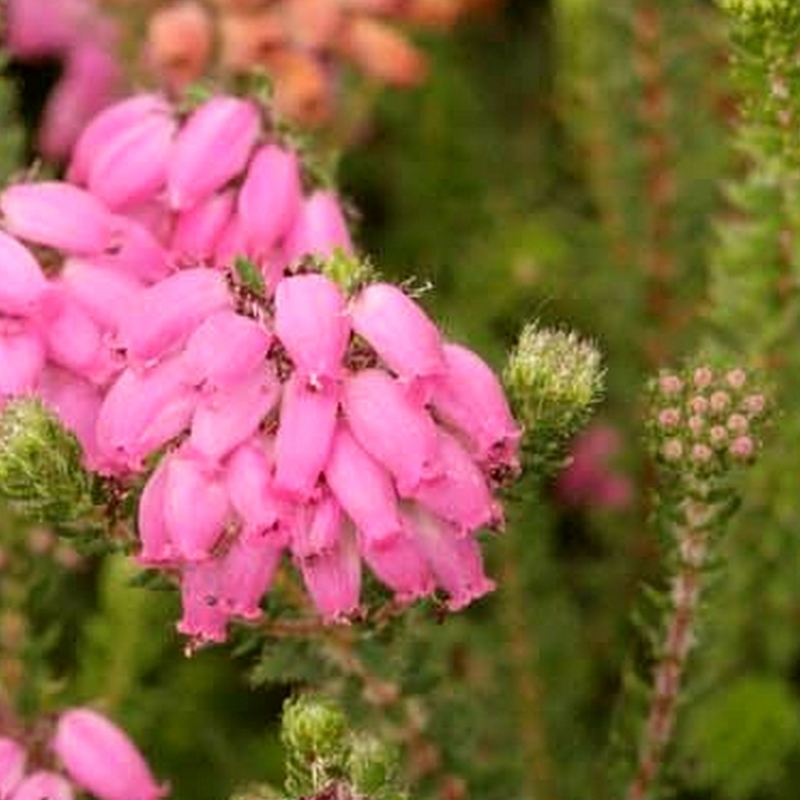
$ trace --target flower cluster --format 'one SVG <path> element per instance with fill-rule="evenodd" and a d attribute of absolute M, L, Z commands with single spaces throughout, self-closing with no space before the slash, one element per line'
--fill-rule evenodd
<path fill-rule="evenodd" d="M 766 399 L 762 392 L 749 389 L 747 373 L 739 367 L 720 373 L 706 366 L 699 366 L 682 375 L 663 372 L 653 386 L 655 408 L 653 425 L 659 461 L 666 466 L 683 468 L 694 474 L 707 475 L 723 472 L 731 463 L 747 463 L 753 459 L 759 444 L 758 434 L 765 415 Z"/>
<path fill-rule="evenodd" d="M 167 794 L 167 790 L 155 780 L 144 758 L 125 733 L 103 716 L 87 708 L 77 708 L 65 712 L 59 719 L 50 745 L 60 769 L 38 768 L 26 771 L 28 756 L 25 748 L 16 740 L 8 737 L 0 737 L 0 800 L 73 800 L 77 790 L 83 790 L 102 800 L 157 800 Z"/>
<path fill-rule="evenodd" d="M 109 108 L 90 125 L 77 145 L 67 183 L 17 184 L 0 195 L 5 234 L 0 233 L 0 395 L 38 394 L 80 439 L 89 468 L 125 479 L 146 469 L 156 454 L 163 453 L 143 492 L 139 510 L 140 562 L 179 575 L 184 605 L 179 629 L 199 642 L 223 640 L 231 617 L 255 618 L 283 553 L 289 550 L 322 617 L 333 621 L 359 612 L 361 561 L 405 603 L 443 588 L 455 610 L 493 587 L 483 572 L 476 531 L 501 524 L 502 513 L 493 493 L 497 484 L 516 471 L 519 433 L 496 377 L 478 355 L 444 339 L 416 302 L 391 284 L 376 282 L 346 291 L 324 271 L 325 259 L 346 263 L 352 246 L 336 197 L 324 190 L 305 192 L 298 158 L 266 131 L 256 105 L 231 97 L 212 98 L 182 121 L 162 99 L 146 94 Z M 254 286 L 237 278 L 237 265 L 258 276 Z M 50 278 L 19 238 L 37 246 Z"/>
<path fill-rule="evenodd" d="M 68 155 L 81 130 L 92 117 L 111 101 L 121 81 L 121 70 L 115 56 L 116 33 L 110 20 L 103 17 L 92 0 L 7 0 L 4 45 L 12 57 L 24 62 L 33 62 L 47 58 L 59 60 L 63 65 L 63 74 L 47 103 L 39 132 L 38 147 L 43 154 L 54 159 L 63 159 Z"/>

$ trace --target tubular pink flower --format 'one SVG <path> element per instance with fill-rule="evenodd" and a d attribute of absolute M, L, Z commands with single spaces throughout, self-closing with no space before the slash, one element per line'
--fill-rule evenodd
<path fill-rule="evenodd" d="M 273 464 L 262 443 L 254 437 L 238 448 L 228 459 L 225 479 L 228 493 L 233 507 L 242 520 L 242 537 L 255 542 L 268 541 L 282 545 L 285 533 L 283 527 L 289 516 L 286 506 L 277 496 L 272 485 L 271 473 Z"/>
<path fill-rule="evenodd" d="M 159 243 L 153 234 L 135 219 L 116 215 L 115 222 L 117 229 L 113 250 L 92 258 L 92 262 L 101 267 L 123 272 L 126 276 L 148 283 L 158 281 L 167 277 L 171 272 L 167 251 Z"/>
<path fill-rule="evenodd" d="M 305 584 L 317 609 L 325 620 L 334 622 L 350 616 L 358 610 L 361 584 L 361 561 L 351 532 L 343 525 L 336 546 L 316 555 L 309 556 L 298 561 Z"/>
<path fill-rule="evenodd" d="M 27 757 L 24 748 L 14 740 L 7 737 L 0 737 L 0 800 L 7 800 L 24 775 L 26 761 Z"/>
<path fill-rule="evenodd" d="M 415 500 L 440 517 L 455 525 L 463 532 L 469 532 L 484 526 L 496 526 L 502 524 L 502 508 L 492 497 L 483 473 L 456 439 L 439 429 L 439 452 L 442 460 L 443 470 L 442 474 L 434 478 L 422 481 L 412 494 Z"/>
<path fill-rule="evenodd" d="M 344 381 L 342 404 L 349 426 L 360 445 L 395 477 L 399 494 L 406 497 L 417 488 L 421 481 L 436 477 L 442 470 L 440 460 L 436 427 L 425 409 L 419 407 L 407 397 L 399 383 L 384 372 L 374 369 L 367 369 L 352 375 Z"/>
<path fill-rule="evenodd" d="M 11 185 L 0 194 L 0 209 L 3 215 L 5 228 L 13 235 L 33 243 L 47 246 L 78 255 L 96 255 L 108 250 L 113 245 L 116 229 L 114 217 L 99 200 L 87 191 L 63 182 L 49 181 L 34 183 L 22 183 Z"/>
<path fill-rule="evenodd" d="M 175 563 L 177 559 L 177 552 L 171 540 L 165 518 L 165 512 L 167 475 L 170 459 L 163 458 L 147 482 L 140 498 L 137 516 L 137 527 L 141 548 L 136 561 L 147 566 L 166 565 Z"/>
<path fill-rule="evenodd" d="M 284 247 L 285 260 L 291 264 L 304 256 L 312 255 L 328 259 L 338 248 L 347 253 L 352 253 L 354 249 L 339 201 L 335 194 L 328 191 L 318 190 L 304 200 L 287 235 Z"/>
<path fill-rule="evenodd" d="M 385 543 L 364 542 L 360 544 L 361 553 L 369 567 L 379 580 L 395 592 L 397 601 L 401 603 L 408 603 L 431 594 L 436 589 L 436 582 L 432 573 L 419 548 L 405 530 L 402 534 Z"/>
<path fill-rule="evenodd" d="M 144 362 L 160 357 L 181 346 L 208 315 L 232 306 L 232 300 L 225 284 L 224 277 L 219 273 L 208 269 L 196 268 L 175 273 L 140 293 L 121 329 L 120 338 L 132 358 Z"/>
<path fill-rule="evenodd" d="M 98 713 L 86 708 L 77 708 L 63 713 L 58 722 L 53 743 L 53 748 L 71 779 L 84 789 L 102 800 L 155 800 L 166 795 L 166 790 L 156 782 L 144 758 L 130 739 L 122 730 Z"/>
<path fill-rule="evenodd" d="M 203 200 L 239 173 L 247 163 L 259 132 L 260 121 L 257 108 L 250 102 L 232 97 L 217 97 L 201 105 L 190 117 L 176 137 L 168 170 L 167 188 L 169 203 L 175 210 L 185 210 Z"/>
<path fill-rule="evenodd" d="M 332 495 L 325 493 L 319 500 L 299 509 L 292 526 L 290 546 L 292 554 L 299 559 L 321 554 L 336 547 L 343 522 L 343 513 L 340 505 Z"/>
<path fill-rule="evenodd" d="M 77 27 L 88 12 L 87 4 L 79 0 L 63 0 L 57 4 L 46 3 L 41 0 L 7 0 L 7 20 L 4 44 L 10 54 L 21 59 L 37 59 L 66 51 L 74 41 Z"/>
<path fill-rule="evenodd" d="M 176 122 L 165 110 L 141 116 L 139 120 L 106 139 L 97 151 L 90 163 L 86 182 L 89 190 L 106 203 L 109 208 L 116 211 L 142 203 L 152 198 L 164 184 L 171 153 L 172 144 L 177 128 Z"/>
<path fill-rule="evenodd" d="M 402 529 L 398 515 L 397 500 L 390 476 L 357 442 L 344 423 L 340 421 L 334 434 L 330 455 L 324 473 L 327 482 L 333 494 L 363 536 L 365 541 L 380 543 L 388 541 L 399 534 Z"/>
<path fill-rule="evenodd" d="M 136 469 L 140 468 L 142 459 L 156 450 L 187 427 L 196 406 L 197 396 L 184 384 L 182 366 L 177 356 L 142 372 L 129 368 L 124 370 L 107 392 L 99 412 L 96 431 L 98 447 L 110 464 Z"/>
<path fill-rule="evenodd" d="M 35 309 L 38 301 L 48 285 L 47 281 L 38 263 L 28 249 L 11 236 L 0 230 L 0 312 L 16 315 L 30 315 Z"/>
<path fill-rule="evenodd" d="M 181 596 L 183 613 L 177 627 L 180 632 L 201 643 L 226 641 L 227 633 L 227 626 L 231 616 L 229 612 L 223 608 L 219 595 L 220 589 L 220 561 L 213 560 L 195 564 L 190 564 L 181 573 Z"/>
<path fill-rule="evenodd" d="M 266 541 L 256 544 L 238 538 L 222 558 L 219 564 L 220 573 L 218 595 L 226 612 L 247 619 L 255 619 L 261 616 L 260 602 L 271 586 L 284 549 Z"/>
<path fill-rule="evenodd" d="M 479 461 L 516 463 L 516 452 L 522 433 L 512 416 L 500 383 L 490 368 L 477 354 L 457 344 L 446 344 L 443 349 L 448 369 L 446 375 L 436 381 L 432 393 L 432 403 L 437 413 L 466 437 L 475 449 Z"/>
<path fill-rule="evenodd" d="M 74 792 L 71 784 L 62 776 L 54 772 L 42 770 L 38 770 L 26 776 L 19 784 L 10 796 L 10 800 L 74 800 Z"/>
<path fill-rule="evenodd" d="M 85 185 L 89 178 L 90 171 L 98 154 L 108 142 L 113 140 L 152 115 L 162 115 L 170 112 L 170 106 L 164 98 L 156 94 L 138 94 L 115 103 L 97 114 L 85 127 L 74 147 L 67 173 L 67 180 L 73 183 Z"/>
<path fill-rule="evenodd" d="M 452 610 L 459 610 L 495 588 L 494 582 L 487 578 L 483 570 L 480 548 L 473 537 L 460 535 L 456 529 L 418 506 L 410 505 L 403 514 L 405 529 L 424 556 L 436 578 L 437 582 L 449 595 L 448 607 Z"/>
<path fill-rule="evenodd" d="M 28 393 L 34 389 L 45 364 L 45 349 L 41 338 L 26 325 L 15 321 L 9 323 L 0 318 L 0 381 L 0 398 Z"/>
<path fill-rule="evenodd" d="M 171 540 L 180 556 L 188 562 L 201 561 L 209 557 L 213 548 L 219 540 L 230 515 L 230 504 L 224 483 L 208 467 L 189 452 L 176 451 L 168 456 L 169 461 L 164 492 L 164 520 Z"/>
<path fill-rule="evenodd" d="M 376 283 L 365 287 L 352 303 L 350 310 L 354 331 L 367 340 L 387 366 L 405 380 L 410 380 L 443 374 L 446 368 L 440 335 L 436 327 L 419 306 L 399 288 L 387 283 Z"/>
<path fill-rule="evenodd" d="M 220 460 L 254 434 L 263 420 L 277 404 L 280 396 L 280 388 L 276 379 L 264 371 L 263 375 L 257 373 L 228 390 L 217 392 L 202 399 L 197 406 L 193 416 L 189 441 L 195 451 L 212 460 Z"/>
<path fill-rule="evenodd" d="M 339 392 L 337 386 L 319 390 L 309 386 L 306 380 L 295 373 L 284 386 L 280 412 L 280 421 L 276 436 L 275 447 L 276 470 L 275 475 L 275 489 L 286 496 L 305 500 L 311 496 L 328 458 L 337 418 Z"/>
<path fill-rule="evenodd" d="M 192 260 L 210 260 L 216 253 L 223 235 L 233 217 L 235 204 L 235 194 L 231 191 L 214 193 L 207 198 L 178 215 L 170 243 L 170 248 L 188 262 L 185 266 L 191 265 Z"/>
<path fill-rule="evenodd" d="M 257 370 L 260 366 L 264 367 L 267 353 L 271 340 L 270 336 L 258 322 L 226 309 L 210 315 L 196 329 L 189 338 L 182 356 L 182 361 L 188 381 L 206 391 L 213 391 L 233 389 Z"/>
<path fill-rule="evenodd" d="M 238 195 L 237 212 L 240 223 L 240 233 L 249 253 L 269 253 L 286 234 L 300 208 L 302 201 L 302 189 L 300 177 L 300 168 L 296 153 L 271 144 L 260 147 L 249 166 L 245 180 Z"/>
<path fill-rule="evenodd" d="M 285 278 L 278 283 L 275 294 L 275 332 L 300 373 L 312 381 L 338 378 L 342 370 L 341 363 L 349 341 L 350 329 L 345 300 L 338 286 L 331 280 L 320 274 L 306 274 Z"/>
<path fill-rule="evenodd" d="M 110 331 L 117 332 L 124 319 L 142 286 L 139 281 L 123 273 L 105 268 L 89 260 L 69 259 L 65 263 L 58 280 L 68 296 L 75 300 L 94 321 Z"/>

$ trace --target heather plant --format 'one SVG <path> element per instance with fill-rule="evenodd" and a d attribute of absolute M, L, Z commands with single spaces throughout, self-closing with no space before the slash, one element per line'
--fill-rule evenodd
<path fill-rule="evenodd" d="M 154 800 L 159 797 L 356 799 L 577 798 L 776 800 L 794 797 L 799 767 L 797 468 L 797 138 L 800 13 L 789 0 L 560 0 L 479 4 L 453 0 L 116 3 L 53 0 L 49 18 L 33 0 L 13 0 L 35 23 L 3 33 L 15 65 L 0 86 L 0 800 Z M 421 55 L 397 34 L 396 22 L 445 24 L 478 4 L 500 8 L 422 44 L 429 57 L 426 82 L 408 93 L 331 92 L 340 59 L 391 85 L 421 77 Z M 43 88 L 19 77 L 18 64 L 37 51 L 67 64 L 44 107 L 69 109 L 59 152 L 45 147 L 53 115 L 30 116 L 31 95 Z M 259 59 L 293 74 L 231 83 L 219 65 L 266 32 L 273 37 Z M 338 121 L 313 112 L 304 122 L 330 126 L 312 137 L 298 127 L 308 86 L 324 89 L 309 109 L 341 107 Z M 102 50 L 108 70 L 71 82 L 71 65 L 84 48 Z M 107 76 L 154 74 L 162 84 L 111 98 Z M 24 162 L 36 141 L 50 162 Z M 92 34 L 112 21 L 121 39 Z M 326 80 L 308 84 L 310 63 Z"/>

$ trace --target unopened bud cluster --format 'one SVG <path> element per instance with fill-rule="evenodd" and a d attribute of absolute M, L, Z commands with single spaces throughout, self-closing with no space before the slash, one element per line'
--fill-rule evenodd
<path fill-rule="evenodd" d="M 751 387 L 747 373 L 739 367 L 722 372 L 703 365 L 680 373 L 663 372 L 652 385 L 653 404 L 652 429 L 656 456 L 662 464 L 679 470 L 704 475 L 721 474 L 733 465 L 752 462 L 759 446 L 759 433 L 765 416 L 767 401 L 764 393 Z"/>

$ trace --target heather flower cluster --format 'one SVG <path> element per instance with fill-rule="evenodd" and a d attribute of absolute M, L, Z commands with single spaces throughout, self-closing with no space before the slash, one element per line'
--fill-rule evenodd
<path fill-rule="evenodd" d="M 121 83 L 122 71 L 116 59 L 116 33 L 112 21 L 101 14 L 93 0 L 6 0 L 4 37 L 3 44 L 12 57 L 24 62 L 35 62 L 45 59 L 55 59 L 62 63 L 63 73 L 44 110 L 37 143 L 40 152 L 52 159 L 65 159 L 84 126 L 94 115 L 111 102 Z"/>
<path fill-rule="evenodd" d="M 461 608 L 493 587 L 484 573 L 476 531 L 503 523 L 494 488 L 517 470 L 519 432 L 495 375 L 476 354 L 444 339 L 416 302 L 395 286 L 377 281 L 349 293 L 324 272 L 325 259 L 353 252 L 338 198 L 326 189 L 306 189 L 298 157 L 270 133 L 256 104 L 232 97 L 216 97 L 182 118 L 159 96 L 142 95 L 111 107 L 91 122 L 76 147 L 67 182 L 21 183 L 0 194 L 0 364 L 0 395 L 38 394 L 80 439 L 89 468 L 125 481 L 157 461 L 138 506 L 139 562 L 178 575 L 184 604 L 179 629 L 197 642 L 222 641 L 231 618 L 255 619 L 284 553 L 290 554 L 322 618 L 336 621 L 359 613 L 362 560 L 402 604 L 444 589 L 451 609 Z M 238 278 L 242 263 L 259 277 L 254 287 Z"/>
<path fill-rule="evenodd" d="M 30 754 L 22 744 L 13 738 L 0 736 L 0 800 L 74 800 L 78 791 L 84 791 L 101 800 L 157 800 L 168 793 L 165 787 L 158 784 L 141 754 L 125 733 L 103 716 L 88 708 L 75 708 L 60 716 L 48 748 L 53 753 L 44 760 L 37 751 L 36 759 L 48 763 L 45 767 L 29 766 Z"/>

